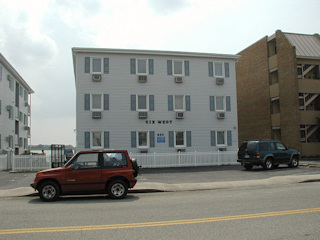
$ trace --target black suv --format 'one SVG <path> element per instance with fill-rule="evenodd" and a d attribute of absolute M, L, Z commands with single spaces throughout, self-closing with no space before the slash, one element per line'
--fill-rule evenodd
<path fill-rule="evenodd" d="M 274 140 L 254 140 L 250 141 L 244 141 L 241 145 L 238 152 L 238 158 L 237 162 L 240 162 L 243 167 L 248 170 L 252 169 L 253 165 L 259 166 L 260 165 L 265 169 L 270 169 L 275 168 L 279 166 L 279 164 L 286 164 L 290 167 L 297 167 L 299 164 L 299 160 L 300 154 L 298 150 L 291 149 L 287 148 L 284 144 L 278 141 Z"/>

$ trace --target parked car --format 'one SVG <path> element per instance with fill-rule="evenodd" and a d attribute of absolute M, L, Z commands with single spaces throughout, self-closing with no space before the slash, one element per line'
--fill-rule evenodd
<path fill-rule="evenodd" d="M 288 148 L 284 144 L 279 141 L 273 140 L 254 140 L 250 141 L 246 141 L 242 142 L 238 152 L 238 161 L 246 170 L 250 170 L 254 165 L 258 166 L 261 165 L 264 169 L 268 169 L 277 168 L 281 164 L 286 164 L 290 167 L 298 167 L 299 163 L 300 154 L 298 150 Z"/>
<path fill-rule="evenodd" d="M 75 194 L 107 193 L 112 199 L 123 199 L 127 194 L 128 188 L 133 188 L 137 182 L 136 178 L 139 172 L 139 167 L 135 159 L 130 159 L 127 150 L 102 150 L 100 151 L 83 151 L 78 153 L 62 167 L 51 169 L 41 171 L 37 173 L 34 181 L 31 185 L 34 189 L 38 191 L 40 198 L 44 201 L 52 201 L 57 200 L 60 195 Z"/>

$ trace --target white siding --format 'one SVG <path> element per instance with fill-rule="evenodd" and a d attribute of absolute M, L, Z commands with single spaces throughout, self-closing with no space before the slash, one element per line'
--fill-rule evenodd
<path fill-rule="evenodd" d="M 75 61 L 77 109 L 77 150 L 84 150 L 84 132 L 95 131 L 109 131 L 110 137 L 110 149 L 126 149 L 130 152 L 141 152 L 136 148 L 131 148 L 131 131 L 155 131 L 155 148 L 149 148 L 148 152 L 177 152 L 176 148 L 169 148 L 169 131 L 191 131 L 192 137 L 192 146 L 184 148 L 187 152 L 194 151 L 217 151 L 218 147 L 211 147 L 211 131 L 228 130 L 232 131 L 232 146 L 226 146 L 227 150 L 233 151 L 237 150 L 238 145 L 236 92 L 235 69 L 235 58 L 198 57 L 186 54 L 179 56 L 150 55 L 134 54 L 100 52 L 74 53 Z M 90 111 L 84 111 L 84 95 L 93 93 L 109 94 L 109 111 L 102 111 L 102 119 L 92 119 Z M 84 58 L 94 56 L 109 57 L 109 74 L 102 74 L 102 82 L 93 82 L 90 74 L 84 74 Z M 139 119 L 137 111 L 131 111 L 130 96 L 133 94 L 147 94 L 154 95 L 154 111 L 148 111 L 148 119 Z M 145 58 L 154 60 L 154 75 L 147 75 L 147 83 L 139 83 L 137 75 L 130 74 L 130 58 Z M 168 95 L 189 95 L 191 99 L 191 111 L 185 111 L 185 119 L 176 119 L 176 113 L 168 110 Z M 183 83 L 179 84 L 174 82 L 174 76 L 167 76 L 167 63 L 170 59 L 189 61 L 190 76 L 183 76 Z M 231 111 L 226 113 L 226 118 L 221 120 L 217 119 L 216 112 L 210 112 L 209 96 L 231 96 Z M 224 85 L 216 85 L 215 78 L 209 77 L 208 68 L 208 62 L 216 62 L 229 62 L 230 77 L 225 79 Z M 157 143 L 158 134 L 165 136 L 165 143 Z M 168 121 L 172 124 L 158 124 L 158 121 Z M 154 120 L 156 124 L 148 123 Z"/>

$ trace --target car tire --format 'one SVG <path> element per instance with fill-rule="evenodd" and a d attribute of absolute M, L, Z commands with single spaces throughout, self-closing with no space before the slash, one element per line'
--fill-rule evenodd
<path fill-rule="evenodd" d="M 122 198 L 126 197 L 128 191 L 128 187 L 126 183 L 124 181 L 120 180 L 114 180 L 116 181 L 112 181 L 109 185 L 108 183 L 107 191 L 110 197 L 110 198 L 115 199 L 124 199 Z"/>
<path fill-rule="evenodd" d="M 291 162 L 287 165 L 292 168 L 294 167 L 298 167 L 299 163 L 299 158 L 297 156 L 293 156 Z"/>
<path fill-rule="evenodd" d="M 39 195 L 42 201 L 49 202 L 57 200 L 60 194 L 60 190 L 58 186 L 55 182 L 49 181 L 47 182 L 45 182 L 40 186 L 39 191 Z"/>
<path fill-rule="evenodd" d="M 245 164 L 244 167 L 246 170 L 251 170 L 253 167 L 253 165 L 251 164 Z"/>
<path fill-rule="evenodd" d="M 273 167 L 273 162 L 272 158 L 268 157 L 270 158 L 265 159 L 265 161 L 263 163 L 263 168 L 267 170 L 271 170 Z"/>

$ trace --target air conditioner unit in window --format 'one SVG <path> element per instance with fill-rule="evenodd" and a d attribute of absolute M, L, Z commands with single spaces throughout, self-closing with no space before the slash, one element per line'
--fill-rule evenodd
<path fill-rule="evenodd" d="M 176 112 L 176 118 L 179 119 L 183 119 L 184 117 L 184 112 Z"/>
<path fill-rule="evenodd" d="M 138 76 L 138 82 L 143 83 L 147 82 L 147 76 Z"/>
<path fill-rule="evenodd" d="M 217 118 L 220 119 L 224 119 L 225 117 L 225 112 L 218 112 L 217 114 Z"/>
<path fill-rule="evenodd" d="M 147 116 L 147 112 L 139 112 L 139 119 L 146 119 L 148 115 Z"/>
<path fill-rule="evenodd" d="M 92 76 L 92 80 L 95 82 L 100 82 L 101 80 L 101 74 L 93 74 Z"/>
<path fill-rule="evenodd" d="M 28 102 L 26 102 L 24 104 L 26 108 L 28 106 Z"/>
<path fill-rule="evenodd" d="M 183 78 L 181 77 L 175 77 L 175 82 L 178 83 L 183 83 Z"/>
<path fill-rule="evenodd" d="M 24 126 L 24 130 L 30 130 L 30 127 L 28 126 Z"/>
<path fill-rule="evenodd" d="M 219 85 L 223 85 L 224 83 L 224 78 L 216 78 L 216 84 Z"/>
<path fill-rule="evenodd" d="M 101 119 L 101 114 L 102 116 L 101 112 L 92 112 L 92 118 L 95 119 Z"/>

